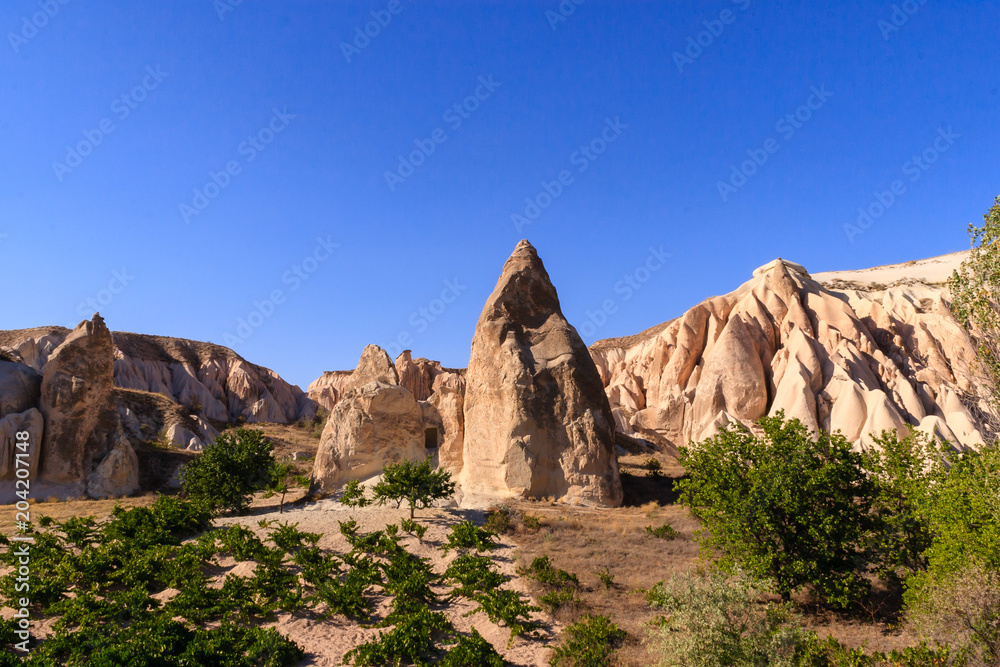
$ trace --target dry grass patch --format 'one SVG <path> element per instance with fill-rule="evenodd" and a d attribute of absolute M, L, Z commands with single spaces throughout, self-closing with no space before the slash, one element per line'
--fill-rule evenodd
<path fill-rule="evenodd" d="M 516 505 L 517 510 L 539 517 L 540 526 L 533 530 L 520 524 L 510 537 L 517 545 L 518 566 L 529 567 L 534 558 L 547 555 L 551 558 L 553 567 L 574 574 L 579 578 L 578 605 L 566 605 L 556 612 L 556 619 L 562 624 L 570 624 L 585 613 L 607 615 L 629 634 L 628 638 L 613 660 L 617 667 L 644 667 L 653 661 L 643 645 L 647 623 L 657 615 L 646 603 L 645 591 L 658 582 L 690 568 L 698 559 L 698 548 L 691 538 L 699 523 L 683 508 L 650 503 L 643 507 L 602 510 L 569 507 L 537 502 L 523 502 Z M 646 531 L 647 526 L 659 527 L 667 523 L 682 534 L 675 540 L 657 539 Z M 543 591 L 539 585 L 532 585 L 536 600 Z"/>

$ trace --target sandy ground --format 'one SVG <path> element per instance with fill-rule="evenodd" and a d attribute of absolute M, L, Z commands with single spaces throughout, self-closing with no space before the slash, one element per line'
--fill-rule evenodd
<path fill-rule="evenodd" d="M 267 531 L 257 525 L 262 518 L 297 524 L 299 530 L 323 534 L 318 546 L 341 554 L 351 549 L 340 533 L 338 522 L 354 518 L 361 532 L 379 530 L 408 516 L 408 510 L 388 507 L 349 508 L 331 500 L 325 500 L 279 514 L 275 512 L 217 519 L 214 525 L 223 526 L 240 523 L 262 536 Z M 380 630 L 363 628 L 358 624 L 342 617 L 326 619 L 296 617 L 285 614 L 273 626 L 303 647 L 308 655 L 300 664 L 304 666 L 329 667 L 340 665 L 344 654 L 352 648 L 375 637 Z M 545 667 L 561 628 L 542 614 L 535 618 L 546 624 L 539 639 L 518 638 L 508 649 L 509 629 L 492 623 L 480 612 L 464 618 L 476 605 L 464 599 L 459 599 L 447 605 L 444 611 L 460 633 L 468 633 L 473 626 L 515 667 Z M 430 559 L 436 573 L 442 573 L 457 555 L 454 550 L 444 557 L 439 549 L 452 525 L 468 519 L 480 523 L 484 515 L 478 510 L 427 509 L 416 511 L 416 521 L 429 527 L 422 543 L 414 537 L 406 535 L 401 542 L 410 552 Z M 527 589 L 515 574 L 515 544 L 502 539 L 500 547 L 490 553 L 499 571 L 513 579 L 505 585 L 527 595 Z M 246 564 L 222 561 L 220 565 L 233 568 L 231 572 L 246 577 Z M 382 617 L 389 609 L 388 600 L 382 600 L 376 607 L 376 617 Z M 439 592 L 446 592 L 449 587 L 440 587 Z"/>
<path fill-rule="evenodd" d="M 919 280 L 929 284 L 943 284 L 969 255 L 969 251 L 958 252 L 931 258 L 858 270 L 824 272 L 812 274 L 812 278 L 818 282 L 825 283 L 838 280 L 862 283 L 879 283 L 887 285 L 900 280 L 909 279 Z"/>

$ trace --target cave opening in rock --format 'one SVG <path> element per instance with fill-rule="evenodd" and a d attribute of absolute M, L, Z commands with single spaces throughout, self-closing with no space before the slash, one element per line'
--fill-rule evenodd
<path fill-rule="evenodd" d="M 425 442 L 425 449 L 436 449 L 438 446 L 438 428 L 428 428 L 424 430 Z"/>

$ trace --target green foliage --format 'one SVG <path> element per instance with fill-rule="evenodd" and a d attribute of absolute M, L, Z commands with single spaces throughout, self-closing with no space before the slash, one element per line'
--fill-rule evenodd
<path fill-rule="evenodd" d="M 255 491 L 263 490 L 274 483 L 276 462 L 273 453 L 273 445 L 264 435 L 262 431 L 241 428 L 218 437 L 214 443 L 205 448 L 199 457 L 182 467 L 180 474 L 182 491 L 190 498 L 203 501 L 213 509 L 228 510 L 239 513 L 246 510 Z"/>
<path fill-rule="evenodd" d="M 525 602 L 522 598 L 521 594 L 514 590 L 494 588 L 474 595 L 472 599 L 480 605 L 466 616 L 481 610 L 491 621 L 506 626 L 510 629 L 510 638 L 508 646 L 512 644 L 517 637 L 533 632 L 540 626 L 538 622 L 531 620 L 532 613 L 541 609 Z"/>
<path fill-rule="evenodd" d="M 529 514 L 522 514 L 521 518 L 523 527 L 527 530 L 532 531 L 538 531 L 541 527 L 541 517 Z"/>
<path fill-rule="evenodd" d="M 790 667 L 797 664 L 796 657 L 809 640 L 809 634 L 802 630 L 788 603 L 759 605 L 757 601 L 764 591 L 746 575 L 729 576 L 717 571 L 703 576 L 687 573 L 656 585 L 646 596 L 652 607 L 666 611 L 666 615 L 660 626 L 651 631 L 651 647 L 664 666 L 693 667 L 717 667 L 722 664 L 737 667 L 755 667 L 759 665 Z"/>
<path fill-rule="evenodd" d="M 512 531 L 514 527 L 514 522 L 520 513 L 511 505 L 504 503 L 488 509 L 485 524 L 486 529 L 498 535 L 505 534 Z"/>
<path fill-rule="evenodd" d="M 1000 403 L 1000 387 L 997 382 L 1000 377 L 1000 309 L 1000 244 L 996 243 L 1000 236 L 1000 196 L 984 216 L 983 226 L 968 225 L 972 248 L 970 256 L 953 275 L 948 284 L 952 299 L 952 310 L 962 323 L 971 329 L 978 344 L 979 358 L 988 384 L 987 395 L 983 397 L 989 400 L 995 409 Z"/>
<path fill-rule="evenodd" d="M 431 664 L 428 660 L 434 657 L 437 652 L 435 639 L 454 629 L 442 612 L 432 612 L 426 607 L 419 607 L 398 619 L 397 625 L 390 631 L 378 635 L 377 639 L 363 644 L 348 652 L 344 657 L 344 661 L 356 667 L 382 667 L 407 664 L 422 666 Z"/>
<path fill-rule="evenodd" d="M 469 635 L 460 637 L 457 644 L 451 648 L 445 657 L 437 663 L 441 667 L 502 667 L 506 664 L 502 657 L 491 644 L 482 637 L 474 627 Z"/>
<path fill-rule="evenodd" d="M 651 526 L 645 526 L 645 532 L 656 539 L 673 540 L 681 537 L 681 534 L 668 524 L 663 525 L 655 528 Z"/>
<path fill-rule="evenodd" d="M 415 536 L 422 542 L 425 535 L 429 527 L 417 523 L 417 522 L 411 519 L 402 519 L 400 523 L 400 529 Z"/>
<path fill-rule="evenodd" d="M 563 643 L 556 648 L 550 663 L 553 667 L 605 667 L 615 650 L 620 647 L 627 634 L 605 616 L 585 616 L 585 617 L 565 630 Z"/>
<path fill-rule="evenodd" d="M 387 502 L 395 502 L 398 509 L 405 501 L 410 507 L 410 519 L 414 518 L 415 508 L 424 508 L 437 500 L 448 498 L 454 494 L 455 485 L 448 470 L 432 471 L 430 457 L 419 464 L 408 461 L 397 464 L 386 465 L 381 479 L 373 488 L 374 501 L 381 505 Z"/>
<path fill-rule="evenodd" d="M 611 590 L 615 585 L 614 576 L 606 566 L 604 569 L 597 572 L 597 575 L 606 590 Z"/>
<path fill-rule="evenodd" d="M 490 531 L 479 527 L 470 521 L 464 521 L 451 527 L 445 543 L 440 549 L 446 553 L 452 549 L 461 550 L 474 550 L 481 552 L 496 548 L 496 535 Z"/>
<path fill-rule="evenodd" d="M 766 417 L 757 422 L 765 435 L 757 437 L 743 426 L 726 429 L 713 438 L 691 448 L 681 448 L 680 460 L 690 475 L 676 485 L 682 500 L 706 527 L 698 535 L 706 554 L 716 547 L 722 551 L 722 566 L 731 569 L 738 565 L 754 577 L 773 579 L 784 598 L 809 584 L 833 606 L 846 607 L 865 596 L 869 586 L 859 571 L 873 523 L 868 509 L 875 501 L 876 487 L 865 472 L 862 458 L 842 435 L 821 433 L 814 438 L 798 420 L 786 421 L 781 413 L 775 417 Z"/>
<path fill-rule="evenodd" d="M 535 558 L 529 566 L 522 568 L 518 568 L 518 574 L 534 580 L 545 586 L 555 588 L 571 587 L 576 589 L 580 587 L 579 580 L 576 575 L 553 567 L 551 558 L 546 555 Z"/>
<path fill-rule="evenodd" d="M 364 487 L 362 487 L 359 480 L 352 480 L 346 483 L 339 499 L 340 502 L 350 507 L 361 508 L 366 507 L 371 501 L 366 497 Z"/>
<path fill-rule="evenodd" d="M 492 560 L 488 557 L 470 554 L 463 554 L 456 558 L 446 570 L 443 576 L 444 580 L 457 584 L 450 595 L 455 596 L 471 597 L 478 592 L 485 592 L 498 588 L 506 581 L 505 577 L 495 570 Z"/>

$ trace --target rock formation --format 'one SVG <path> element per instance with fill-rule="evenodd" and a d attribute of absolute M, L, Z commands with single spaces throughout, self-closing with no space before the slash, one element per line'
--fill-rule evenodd
<path fill-rule="evenodd" d="M 408 460 L 419 461 L 433 453 L 427 449 L 425 409 L 409 390 L 397 384 L 398 377 L 389 356 L 379 346 L 367 345 L 358 365 L 344 386 L 344 393 L 331 412 L 323 431 L 313 470 L 313 490 L 321 492 L 333 492 L 349 480 L 364 480 L 380 474 L 386 464 Z"/>
<path fill-rule="evenodd" d="M 568 503 L 617 507 L 623 499 L 614 446 L 613 419 L 596 367 L 578 333 L 563 317 L 556 292 L 534 248 L 526 241 L 520 242 L 508 261 L 479 318 L 473 340 L 464 401 L 465 433 L 460 481 L 466 505 L 509 497 L 553 497 Z"/>
<path fill-rule="evenodd" d="M 959 446 L 976 448 L 985 437 L 964 397 L 972 388 L 975 351 L 966 334 L 950 313 L 944 283 L 960 256 L 865 271 L 811 276 L 799 265 L 777 259 L 755 271 L 752 279 L 734 292 L 702 302 L 678 318 L 632 337 L 599 341 L 591 349 L 607 391 L 619 430 L 668 448 L 707 438 L 727 423 L 745 423 L 783 410 L 787 417 L 800 419 L 810 429 L 838 430 L 859 446 L 867 446 L 882 430 L 896 430 L 901 436 L 913 428 L 940 435 Z M 891 285 L 869 282 L 873 276 L 896 281 Z"/>
<path fill-rule="evenodd" d="M 463 370 L 443 368 L 440 362 L 434 361 L 421 357 L 413 360 L 410 350 L 405 350 L 396 358 L 395 365 L 399 375 L 399 384 L 410 390 L 418 400 L 428 400 L 438 387 L 447 387 L 464 392 L 465 383 Z"/>
<path fill-rule="evenodd" d="M 29 366 L 22 363 L 7 361 L 0 361 L 0 418 L 10 414 L 24 412 L 37 405 L 40 394 L 42 376 Z"/>
<path fill-rule="evenodd" d="M 27 461 L 29 474 L 28 480 L 33 480 L 37 478 L 38 466 L 41 451 L 44 426 L 42 414 L 38 409 L 33 407 L 24 412 L 9 414 L 0 419 L 0 480 L 14 480 L 17 466 L 15 461 L 16 453 L 28 453 Z M 17 432 L 26 432 L 30 435 L 27 441 L 18 440 L 16 436 Z M 23 442 L 27 442 L 27 452 L 24 452 L 16 446 Z"/>
<path fill-rule="evenodd" d="M 111 334 L 100 315 L 95 315 L 91 321 L 81 322 L 51 354 L 44 366 L 39 406 L 44 419 L 44 434 L 42 439 L 40 478 L 47 483 L 85 489 L 95 467 L 104 473 L 113 465 L 117 481 L 136 482 L 129 489 L 127 485 L 115 487 L 115 496 L 134 492 L 138 487 L 138 476 L 135 456 L 122 431 L 113 389 L 113 346 Z M 133 471 L 124 470 L 127 465 L 133 465 Z M 132 453 L 130 457 L 125 454 L 126 449 Z M 110 456 L 115 460 L 105 461 Z"/>
<path fill-rule="evenodd" d="M 112 338 L 114 349 L 114 385 L 120 388 L 161 395 L 177 405 L 177 410 L 170 409 L 160 415 L 181 411 L 193 418 L 182 423 L 168 418 L 160 430 L 140 434 L 129 428 L 129 435 L 147 441 L 164 436 L 176 446 L 196 450 L 213 441 L 219 433 L 211 423 L 258 422 L 288 423 L 302 419 L 309 419 L 315 414 L 316 404 L 296 386 L 288 384 L 272 371 L 248 362 L 230 349 L 209 343 L 166 337 L 114 332 Z M 32 329 L 0 331 L 0 358 L 15 359 L 41 374 L 49 359 L 71 332 L 63 327 L 42 327 Z M 6 400 L 5 375 L 0 367 L 0 401 Z"/>

